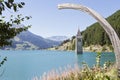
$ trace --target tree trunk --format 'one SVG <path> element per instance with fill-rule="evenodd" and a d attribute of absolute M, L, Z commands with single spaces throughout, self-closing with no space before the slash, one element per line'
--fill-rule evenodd
<path fill-rule="evenodd" d="M 94 17 L 100 24 L 106 32 L 108 35 L 112 44 L 112 46 L 113 46 L 116 59 L 116 63 L 118 71 L 118 75 L 120 78 L 120 42 L 119 38 L 116 33 L 114 29 L 112 27 L 105 19 L 105 18 L 102 17 L 102 16 L 92 9 L 82 5 L 73 4 L 67 3 L 63 4 L 58 5 L 58 8 L 61 9 L 73 9 L 82 11 L 87 13 Z"/>

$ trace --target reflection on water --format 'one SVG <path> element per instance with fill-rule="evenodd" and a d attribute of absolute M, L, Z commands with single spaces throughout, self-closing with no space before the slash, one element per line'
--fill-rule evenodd
<path fill-rule="evenodd" d="M 96 55 L 98 55 L 94 52 L 85 52 L 82 54 L 77 54 L 75 55 L 77 64 L 81 67 L 83 62 L 84 63 L 85 63 L 90 67 L 94 66 L 96 63 Z M 115 62 L 115 57 L 114 53 L 102 53 L 101 55 L 100 64 L 102 65 L 106 62 L 108 61 L 113 62 Z"/>
<path fill-rule="evenodd" d="M 83 54 L 77 54 L 75 55 L 76 61 L 76 62 L 79 66 L 83 66 L 80 64 L 82 64 L 83 60 Z"/>

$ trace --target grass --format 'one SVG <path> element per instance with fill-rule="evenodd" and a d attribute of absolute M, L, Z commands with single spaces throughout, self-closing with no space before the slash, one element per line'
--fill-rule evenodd
<path fill-rule="evenodd" d="M 84 64 L 83 68 L 80 69 L 77 65 L 73 66 L 75 67 L 73 68 L 66 67 L 65 71 L 58 70 L 54 70 L 47 73 L 45 73 L 40 77 L 35 77 L 31 80 L 120 80 L 120 79 L 117 78 L 117 68 L 116 70 L 115 66 L 110 66 L 110 67 L 106 69 L 102 67 L 98 67 L 100 68 L 96 67 L 90 68 L 85 64 Z"/>

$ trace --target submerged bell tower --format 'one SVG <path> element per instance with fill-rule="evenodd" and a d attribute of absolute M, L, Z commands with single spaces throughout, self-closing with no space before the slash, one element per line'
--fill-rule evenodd
<path fill-rule="evenodd" d="M 76 40 L 75 51 L 77 54 L 82 54 L 83 53 L 82 42 L 82 36 L 80 31 L 79 28 L 76 36 Z"/>

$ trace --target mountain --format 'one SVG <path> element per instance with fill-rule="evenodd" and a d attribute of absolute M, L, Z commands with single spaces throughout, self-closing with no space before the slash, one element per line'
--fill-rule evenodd
<path fill-rule="evenodd" d="M 40 36 L 34 34 L 29 31 L 24 31 L 26 32 L 23 32 L 19 35 L 17 36 L 23 41 L 27 41 L 41 48 L 46 48 L 54 46 L 59 44 L 59 42 L 50 40 L 48 39 L 46 39 Z"/>
<path fill-rule="evenodd" d="M 58 41 L 54 41 L 47 39 L 44 38 L 40 36 L 34 34 L 29 31 L 25 31 L 16 36 L 13 40 L 12 46 L 2 48 L 5 49 L 18 49 L 16 50 L 21 49 L 43 49 L 48 48 L 59 45 L 61 43 Z"/>
<path fill-rule="evenodd" d="M 63 41 L 69 38 L 66 36 L 51 36 L 53 37 L 48 37 L 47 39 L 55 41 Z"/>
<path fill-rule="evenodd" d="M 98 22 L 97 22 L 93 24 L 88 27 L 87 28 L 86 30 L 82 31 L 83 41 L 83 45 L 84 47 L 88 47 L 90 49 L 94 48 L 95 50 L 97 47 L 100 48 L 103 52 L 104 50 L 108 50 L 108 51 L 113 49 L 109 38 L 105 31 L 104 30 Z M 120 10 L 117 11 L 113 14 L 107 18 L 106 19 L 111 25 L 114 29 L 119 37 L 120 39 Z M 75 48 L 75 35 L 71 40 L 68 40 L 70 39 L 63 41 L 61 45 L 57 47 L 55 47 L 55 49 L 62 50 L 74 50 Z"/>

